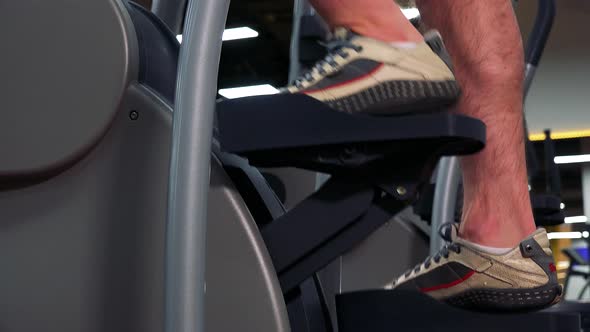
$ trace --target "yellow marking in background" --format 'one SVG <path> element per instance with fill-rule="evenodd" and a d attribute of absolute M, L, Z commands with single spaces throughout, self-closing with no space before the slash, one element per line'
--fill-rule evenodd
<path fill-rule="evenodd" d="M 590 137 L 590 128 L 585 130 L 568 131 L 560 132 L 552 132 L 550 137 L 554 140 L 579 138 L 586 137 Z M 546 138 L 544 133 L 539 133 L 537 134 L 530 134 L 529 137 L 531 141 L 542 141 Z"/>

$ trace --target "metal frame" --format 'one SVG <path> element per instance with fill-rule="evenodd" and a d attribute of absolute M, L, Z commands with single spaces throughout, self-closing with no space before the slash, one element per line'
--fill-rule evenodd
<path fill-rule="evenodd" d="M 295 0 L 294 2 L 292 31 L 290 49 L 290 59 L 289 74 L 288 79 L 290 83 L 300 76 L 302 70 L 300 60 L 300 48 L 302 16 L 313 16 L 317 15 L 316 11 L 311 5 L 308 0 Z M 317 173 L 316 178 L 316 185 L 315 189 L 319 189 L 330 177 L 328 174 Z"/>
<path fill-rule="evenodd" d="M 445 244 L 445 240 L 439 235 L 439 229 L 443 223 L 455 221 L 455 216 L 458 190 L 460 183 L 462 174 L 458 157 L 444 157 L 439 163 L 437 169 L 435 187 L 435 192 L 433 202 L 430 238 L 430 255 L 435 256 Z"/>
<path fill-rule="evenodd" d="M 547 41 L 553 26 L 556 13 L 556 4 L 555 0 L 539 0 L 538 5 L 537 14 L 533 29 L 529 37 L 527 44 L 525 57 L 526 61 L 525 76 L 525 98 L 527 96 L 541 58 L 545 49 Z"/>
<path fill-rule="evenodd" d="M 204 332 L 205 263 L 207 208 L 207 200 L 210 177 L 210 159 L 216 92 L 216 85 L 218 74 L 223 32 L 227 18 L 230 0 L 189 0 L 184 29 L 184 41 L 181 47 L 178 83 L 174 116 L 172 157 L 170 167 L 169 199 L 166 243 L 165 332 Z"/>
<path fill-rule="evenodd" d="M 312 7 L 307 0 L 294 0 L 293 18 L 293 22 L 291 42 L 290 49 L 290 58 L 289 81 L 293 81 L 299 76 L 301 71 L 299 59 L 299 48 L 301 25 L 301 17 L 305 15 L 314 15 L 315 11 Z"/>

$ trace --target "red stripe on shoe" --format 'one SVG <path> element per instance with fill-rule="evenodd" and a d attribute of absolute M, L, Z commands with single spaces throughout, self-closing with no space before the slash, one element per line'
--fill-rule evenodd
<path fill-rule="evenodd" d="M 461 278 L 452 282 L 445 284 L 434 286 L 433 287 L 421 288 L 420 291 L 424 293 L 435 291 L 437 290 L 449 288 L 457 285 L 465 281 L 475 274 L 475 271 L 471 271 Z"/>
<path fill-rule="evenodd" d="M 384 63 L 381 63 L 375 68 L 369 72 L 365 74 L 350 80 L 338 83 L 324 88 L 312 90 L 305 91 L 302 93 L 306 94 L 310 94 L 322 91 L 324 91 L 350 84 L 368 77 L 372 75 L 382 68 L 384 65 Z"/>

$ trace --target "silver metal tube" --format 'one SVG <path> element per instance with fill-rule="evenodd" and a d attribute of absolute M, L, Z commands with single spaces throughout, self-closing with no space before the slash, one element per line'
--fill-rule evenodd
<path fill-rule="evenodd" d="M 223 33 L 227 16 L 230 0 L 189 0 L 183 41 L 180 54 L 179 75 L 174 116 L 172 157 L 171 162 L 166 245 L 165 332 L 204 332 L 205 261 L 207 210 L 207 199 L 210 175 L 210 159 L 217 81 Z"/>
<path fill-rule="evenodd" d="M 461 171 L 458 157 L 445 157 L 439 162 L 435 185 L 435 192 L 433 202 L 432 218 L 431 223 L 430 250 L 431 255 L 435 255 L 445 244 L 444 240 L 440 237 L 438 232 L 440 227 L 443 223 L 449 222 L 454 220 L 455 216 L 457 200 L 457 194 L 461 176 Z"/>
<path fill-rule="evenodd" d="M 524 97 L 526 101 L 526 99 L 529 93 L 533 80 L 535 76 L 537 67 L 531 64 L 527 63 L 525 69 L 524 90 Z"/>
<path fill-rule="evenodd" d="M 294 0 L 293 20 L 290 53 L 289 82 L 293 81 L 300 76 L 302 70 L 299 56 L 300 52 L 301 26 L 301 18 L 306 15 L 309 16 L 317 15 L 314 9 L 307 0 Z M 320 173 L 317 173 L 317 181 L 316 189 L 318 189 L 329 179 L 329 175 Z"/>
<path fill-rule="evenodd" d="M 182 26 L 183 20 L 187 6 L 187 0 L 153 0 L 152 7 L 152 12 L 155 14 L 176 34 L 180 33 Z"/>
<path fill-rule="evenodd" d="M 290 58 L 289 79 L 288 77 L 290 83 L 299 76 L 301 71 L 299 57 L 300 30 L 301 28 L 301 17 L 307 14 L 311 11 L 313 11 L 313 9 L 306 0 L 295 0 L 294 3 L 293 13 L 292 30 L 291 42 L 290 49 Z"/>

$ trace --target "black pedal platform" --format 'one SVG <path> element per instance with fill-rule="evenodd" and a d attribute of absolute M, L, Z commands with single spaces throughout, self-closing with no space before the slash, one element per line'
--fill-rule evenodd
<path fill-rule="evenodd" d="M 543 312 L 555 314 L 561 314 L 565 313 L 574 314 L 579 314 L 581 319 L 581 332 L 590 332 L 590 302 L 578 301 L 562 301 L 562 302 L 550 308 L 543 310 Z"/>
<path fill-rule="evenodd" d="M 337 159 L 343 168 L 353 167 L 393 155 L 398 158 L 416 155 L 440 156 L 445 155 L 463 155 L 477 152 L 484 146 L 486 134 L 485 125 L 480 120 L 450 113 L 443 109 L 433 113 L 392 116 L 375 116 L 364 114 L 351 114 L 335 111 L 323 103 L 303 94 L 281 94 L 269 96 L 258 96 L 224 101 L 217 104 L 217 123 L 219 130 L 219 139 L 222 150 L 248 158 L 252 165 L 268 167 L 294 166 L 314 170 L 325 171 L 322 167 L 328 159 Z"/>
<path fill-rule="evenodd" d="M 343 294 L 337 297 L 337 307 L 339 332 L 390 332 L 394 331 L 413 332 L 435 331 L 440 332 L 510 332 L 514 331 L 549 332 L 577 332 L 581 331 L 580 315 L 575 313 L 549 312 L 505 313 L 488 313 L 468 311 L 453 307 L 437 301 L 426 295 L 417 292 L 390 290 L 372 290 Z"/>

